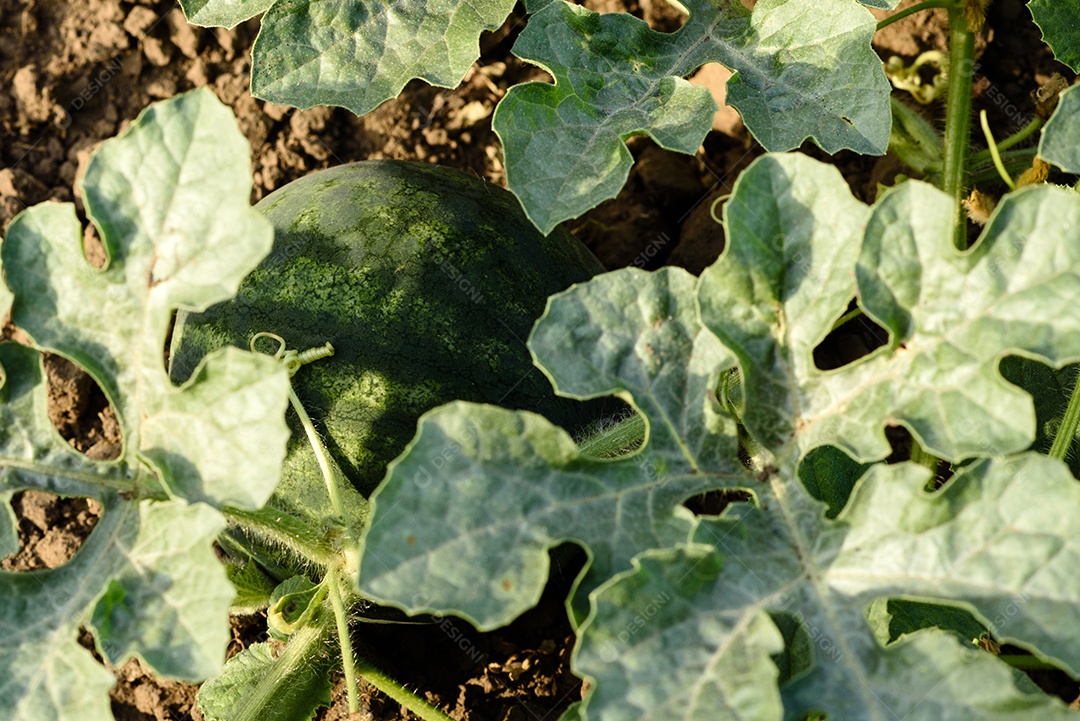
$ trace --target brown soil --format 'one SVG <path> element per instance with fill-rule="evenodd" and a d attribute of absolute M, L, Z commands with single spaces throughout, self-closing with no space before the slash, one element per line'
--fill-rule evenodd
<path fill-rule="evenodd" d="M 95 145 L 121 131 L 148 103 L 205 84 L 233 108 L 253 149 L 254 200 L 298 177 L 324 167 L 367 158 L 417 159 L 463 168 L 502 185 L 500 151 L 491 127 L 491 111 L 509 86 L 546 75 L 514 58 L 509 51 L 520 25 L 518 15 L 482 39 L 483 57 L 457 89 L 443 90 L 412 82 L 401 96 L 360 119 L 341 109 L 298 111 L 252 99 L 248 93 L 249 51 L 259 25 L 254 20 L 231 31 L 188 27 L 175 3 L 150 0 L 0 0 L 0 215 L 0 228 L 27 206 L 46 200 L 74 201 L 82 212 L 77 182 Z M 455 619 L 423 628 L 360 627 L 356 638 L 385 655 L 389 670 L 414 687 L 430 690 L 431 699 L 458 719 L 474 721 L 551 721 L 582 693 L 580 682 L 568 671 L 572 635 L 561 603 L 577 568 L 572 565 L 556 573 L 541 605 L 506 629 L 481 635 Z M 714 201 L 731 192 L 737 174 L 763 152 L 727 108 L 695 157 L 666 152 L 643 138 L 629 142 L 637 162 L 621 195 L 567 225 L 610 267 L 677 264 L 699 273 L 723 251 L 723 231 L 712 219 Z M 980 44 L 978 109 L 985 106 L 1001 136 L 1023 125 L 1035 110 L 1029 93 L 1054 72 L 1069 72 L 1050 57 L 1021 0 L 997 0 Z M 26 491 L 11 502 L 19 518 L 20 550 L 0 563 L 6 571 L 54 567 L 66 561 L 93 527 L 99 510 L 94 502 Z M 52 387 L 50 417 L 75 448 L 99 459 L 119 453 L 119 428 L 100 390 L 68 362 L 50 357 L 46 366 Z M 134 661 L 118 669 L 112 708 L 120 721 L 200 718 L 193 685 L 157 680 Z M 900 55 L 910 62 L 920 51 L 945 46 L 942 12 L 919 14 L 886 30 L 877 37 L 881 56 Z M 859 197 L 872 202 L 879 183 L 888 183 L 901 168 L 894 157 L 870 158 L 843 153 L 833 158 Z M 597 0 L 588 4 L 602 10 L 628 9 L 662 30 L 677 28 L 680 19 L 660 0 Z M 368 688 L 362 719 L 406 718 L 395 705 Z M 259 639 L 265 624 L 258 619 L 236 619 L 233 652 Z M 713 66 L 694 78 L 722 97 L 725 70 Z M 339 686 L 335 705 L 320 718 L 345 719 Z M 843 342 L 863 347 L 874 339 L 853 338 Z M 939 106 L 925 109 L 931 120 L 943 113 Z M 825 155 L 809 146 L 803 149 L 821 159 Z"/>

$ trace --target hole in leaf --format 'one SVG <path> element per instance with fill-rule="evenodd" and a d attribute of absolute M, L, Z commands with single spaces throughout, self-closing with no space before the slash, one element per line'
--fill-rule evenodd
<path fill-rule="evenodd" d="M 491 702 L 502 707 L 508 699 L 523 698 L 527 688 L 530 713 L 519 716 L 511 714 L 504 718 L 523 719 L 557 719 L 573 699 L 581 697 L 580 681 L 570 672 L 569 661 L 575 639 L 565 604 L 571 587 L 588 557 L 577 544 L 564 543 L 550 550 L 550 577 L 537 604 L 507 626 L 481 634 L 467 622 L 452 615 L 430 617 L 431 622 L 408 624 L 364 624 L 363 639 L 396 671 L 395 676 L 400 683 L 423 688 L 430 693 L 429 700 L 443 708 L 453 708 L 463 688 L 468 690 L 468 708 L 488 708 Z"/>
<path fill-rule="evenodd" d="M 105 249 L 95 226 L 88 222 L 84 224 L 83 239 L 83 250 L 85 259 L 94 267 L 98 269 L 103 268 L 107 260 L 107 255 Z"/>
<path fill-rule="evenodd" d="M 1025 649 L 1011 644 L 1003 644 L 997 647 L 997 656 L 1014 668 L 1018 668 L 1044 692 L 1057 697 L 1067 703 L 1074 704 L 1080 696 L 1080 685 L 1065 670 L 1042 661 Z M 987 644 L 985 640 L 980 643 L 980 647 L 989 652 L 993 652 L 995 644 L 992 639 Z"/>
<path fill-rule="evenodd" d="M 11 505 L 18 520 L 18 550 L 0 562 L 0 569 L 11 571 L 32 571 L 56 568 L 69 561 L 94 528 L 101 514 L 101 505 L 94 499 L 75 497 L 62 497 L 34 489 L 13 494 Z"/>
<path fill-rule="evenodd" d="M 892 451 L 885 461 L 887 463 L 898 463 L 912 460 L 913 452 L 917 453 L 915 439 L 907 429 L 901 426 L 888 426 L 886 430 L 886 437 L 890 444 Z M 953 476 L 953 469 L 947 461 L 939 460 L 936 465 L 934 476 L 928 484 L 928 490 L 935 490 L 939 488 Z"/>
<path fill-rule="evenodd" d="M 809 493 L 815 498 L 828 504 L 827 518 L 835 518 L 846 504 L 857 481 L 870 466 L 865 464 L 857 463 L 840 450 L 831 446 L 822 446 L 809 452 L 799 466 L 799 477 Z"/>
<path fill-rule="evenodd" d="M 592 11 L 603 14 L 614 12 L 626 12 L 647 23 L 651 29 L 659 32 L 670 33 L 679 29 L 685 22 L 687 16 L 667 2 L 646 0 L 630 0 L 624 4 L 613 5 L 605 0 L 584 0 L 581 4 Z"/>
<path fill-rule="evenodd" d="M 937 628 L 952 634 L 973 660 L 978 654 L 986 653 L 996 656 L 1014 668 L 1023 672 L 1045 692 L 1069 702 L 1080 696 L 1080 685 L 1064 671 L 1039 659 L 1025 649 L 1009 644 L 1000 644 L 972 614 L 963 608 L 910 599 L 881 598 L 870 604 L 866 614 L 877 630 L 880 641 L 889 645 L 898 641 L 904 636 L 924 629 Z M 1021 595 L 1001 612 L 995 623 L 1003 624 L 1021 611 L 1021 605 L 1026 597 Z"/>
<path fill-rule="evenodd" d="M 748 502 L 752 500 L 752 494 L 747 491 L 740 489 L 731 488 L 712 491 L 694 496 L 684 501 L 682 505 L 699 517 L 705 515 L 711 516 L 719 515 L 731 504 L 743 502 Z"/>
<path fill-rule="evenodd" d="M 836 325 L 826 337 L 814 350 L 814 361 L 817 368 L 824 371 L 833 370 L 852 363 L 868 355 L 888 342 L 888 332 L 858 309 L 857 303 L 853 300 L 849 305 L 847 311 L 836 321 Z"/>
<path fill-rule="evenodd" d="M 122 441 L 119 424 L 114 411 L 97 383 L 84 371 L 66 358 L 52 354 L 45 354 L 44 361 L 48 385 L 48 413 L 51 421 L 58 432 L 72 447 L 95 460 L 113 460 L 119 457 L 122 449 Z"/>
<path fill-rule="evenodd" d="M 1016 356 L 1007 356 L 999 363 L 999 371 L 1004 378 L 1032 396 L 1036 415 L 1036 439 L 1029 449 L 1045 454 L 1049 452 L 1057 436 L 1067 409 L 1072 390 L 1077 380 L 1080 365 L 1075 364 L 1056 369 L 1035 360 Z M 1075 477 L 1080 477 L 1080 455 L 1075 437 L 1064 459 Z"/>

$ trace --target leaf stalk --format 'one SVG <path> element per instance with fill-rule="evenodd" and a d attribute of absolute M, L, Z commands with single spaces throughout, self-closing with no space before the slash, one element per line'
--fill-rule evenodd
<path fill-rule="evenodd" d="M 949 14 L 950 47 L 945 136 L 942 182 L 942 189 L 952 197 L 954 202 L 955 224 L 954 244 L 961 249 L 967 248 L 967 223 L 961 203 L 966 194 L 966 179 L 971 119 L 971 96 L 974 59 L 974 35 L 970 30 L 963 6 L 951 2 L 948 6 Z"/>
<path fill-rule="evenodd" d="M 313 450 L 326 486 L 333 511 L 338 518 L 343 520 L 346 516 L 344 506 L 338 490 L 337 476 L 325 448 L 318 434 L 310 417 L 304 408 L 294 390 L 290 386 L 289 397 L 290 403 L 298 416 L 307 438 Z"/>
<path fill-rule="evenodd" d="M 343 597 L 344 591 L 339 571 L 336 567 L 330 571 L 326 579 L 329 592 L 329 596 L 333 609 L 342 659 L 342 665 L 346 681 L 348 702 L 350 713 L 356 713 L 359 709 L 359 695 L 351 635 L 349 628 L 347 611 Z"/>
<path fill-rule="evenodd" d="M 280 545 L 322 567 L 329 568 L 338 565 L 339 559 L 322 535 L 316 532 L 305 523 L 287 513 L 268 507 L 253 511 L 228 507 L 221 510 L 226 520 L 258 536 L 262 536 Z"/>
<path fill-rule="evenodd" d="M 402 707 L 411 712 L 424 721 L 453 721 L 453 719 L 396 681 L 365 659 L 361 659 L 357 669 L 357 674 L 374 687 L 395 701 Z"/>
<path fill-rule="evenodd" d="M 1080 427 L 1080 375 L 1077 376 L 1066 411 L 1061 423 L 1058 428 L 1048 455 L 1059 460 L 1064 460 Z"/>
<path fill-rule="evenodd" d="M 885 18 L 878 23 L 876 30 L 879 31 L 890 25 L 911 15 L 922 11 L 937 8 L 948 8 L 954 6 L 954 0 L 924 0 L 924 1 L 896 13 Z"/>
<path fill-rule="evenodd" d="M 998 151 L 1004 151 L 1024 141 L 1042 127 L 1045 121 L 1040 117 L 1036 115 L 1025 127 L 998 143 L 997 146 Z M 992 154 L 989 148 L 976 153 L 971 156 L 971 163 L 989 160 Z"/>

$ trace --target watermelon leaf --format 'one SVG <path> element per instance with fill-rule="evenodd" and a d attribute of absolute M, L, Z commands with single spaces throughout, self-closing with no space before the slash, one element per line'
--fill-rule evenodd
<path fill-rule="evenodd" d="M 680 505 L 685 499 L 712 488 L 738 484 L 745 474 L 735 455 L 735 426 L 713 408 L 709 391 L 731 359 L 699 325 L 691 293 L 695 279 L 680 269 L 670 268 L 652 275 L 638 270 L 609 275 L 556 297 L 529 342 L 535 357 L 558 359 L 544 368 L 559 377 L 558 388 L 583 398 L 617 391 L 651 421 L 648 447 L 638 454 L 611 462 L 583 456 L 565 431 L 535 414 L 458 401 L 425 414 L 410 449 L 391 466 L 390 477 L 372 496 L 376 515 L 366 534 L 361 576 L 364 591 L 414 612 L 424 610 L 423 596 L 438 598 L 482 628 L 501 626 L 537 602 L 548 574 L 547 549 L 569 538 L 585 544 L 591 553 L 590 571 L 580 582 L 583 595 L 612 574 L 629 566 L 630 558 L 644 549 L 685 541 L 692 528 L 692 514 Z M 439 524 L 415 524 L 435 506 L 442 508 Z M 611 339 L 596 333 L 588 318 L 605 318 Z"/>
<path fill-rule="evenodd" d="M 517 194 L 530 218 L 544 232 L 619 193 L 633 162 L 624 140 L 633 135 L 646 134 L 666 149 L 694 154 L 710 129 L 716 106 L 706 89 L 682 80 L 706 62 L 720 62 L 737 73 L 727 84 L 727 101 L 741 113 L 749 130 L 767 150 L 793 150 L 809 137 L 830 153 L 844 148 L 880 156 L 887 149 L 890 130 L 889 83 L 870 44 L 876 25 L 872 15 L 849 0 L 760 0 L 751 14 L 738 0 L 690 0 L 686 5 L 691 14 L 681 29 L 670 34 L 653 31 L 642 21 L 625 14 L 599 14 L 565 2 L 552 2 L 532 17 L 513 48 L 515 54 L 550 71 L 556 84 L 534 82 L 512 87 L 498 107 L 492 124 L 503 144 L 509 188 Z"/>
<path fill-rule="evenodd" d="M 1058 105 L 1044 127 L 1040 139 L 1038 149 L 1039 156 L 1070 173 L 1080 173 L 1080 91 L 1074 86 L 1068 88 L 1061 93 Z"/>
<path fill-rule="evenodd" d="M 256 97 L 301 108 L 325 105 L 342 106 L 360 115 L 371 111 L 383 102 L 397 96 L 410 79 L 419 78 L 439 87 L 455 87 L 479 56 L 479 33 L 497 29 L 513 10 L 513 0 L 493 0 L 433 2 L 426 0 L 397 0 L 387 3 L 362 3 L 351 0 L 277 0 L 264 15 L 261 30 L 253 49 L 252 92 Z"/>
<path fill-rule="evenodd" d="M 530 21 L 513 48 L 516 55 L 553 73 L 556 83 L 531 82 L 513 87 L 499 104 L 492 125 L 503 143 L 509 188 L 517 195 L 530 219 L 547 235 L 559 222 L 576 216 L 619 192 L 633 162 L 624 142 L 632 135 L 647 134 L 664 148 L 693 154 L 709 131 L 716 105 L 706 88 L 691 85 L 684 79 L 705 63 L 717 61 L 736 71 L 727 88 L 727 101 L 741 113 L 750 131 L 769 151 L 793 150 L 809 137 L 829 153 L 848 148 L 863 153 L 884 154 L 890 135 L 889 83 L 870 42 L 877 26 L 871 13 L 851 0 L 761 0 L 751 13 L 737 0 L 688 0 L 689 19 L 681 29 L 669 34 L 651 30 L 644 22 L 624 13 L 599 14 L 567 2 L 529 2 Z M 398 0 L 385 4 L 356 3 L 351 0 L 185 0 L 183 8 L 193 23 L 233 25 L 266 9 L 253 51 L 252 92 L 258 98 L 302 108 L 333 104 L 363 115 L 397 95 L 415 77 L 439 87 L 455 87 L 479 55 L 479 34 L 500 27 L 514 7 L 508 0 L 455 1 Z M 863 5 L 891 9 L 898 0 L 864 0 Z"/>
<path fill-rule="evenodd" d="M 50 571 L 0 573 L 0 631 L 9 650 L 0 664 L 0 708 L 12 719 L 108 719 L 111 676 L 76 640 L 80 626 L 90 627 L 103 658 L 116 665 L 136 655 L 162 675 L 195 680 L 214 674 L 221 666 L 229 638 L 228 611 L 234 592 L 211 546 L 226 522 L 219 507 L 256 508 L 267 500 L 277 480 L 288 434 L 284 418 L 289 382 L 283 369 L 271 359 L 232 349 L 208 359 L 185 387 L 170 384 L 163 363 L 164 344 L 175 308 L 202 309 L 233 294 L 244 276 L 269 251 L 273 230 L 249 205 L 251 183 L 247 145 L 229 110 L 205 89 L 148 108 L 121 137 L 104 143 L 94 155 L 83 180 L 83 195 L 109 258 L 104 269 L 93 268 L 81 254 L 83 233 L 71 204 L 42 204 L 23 212 L 11 223 L 0 248 L 5 289 L 0 304 L 11 306 L 12 322 L 34 341 L 34 349 L 8 342 L 0 344 L 0 494 L 29 489 L 99 498 L 105 513 L 71 562 Z M 116 461 L 94 461 L 70 448 L 52 427 L 47 412 L 41 350 L 62 354 L 85 368 L 104 391 L 116 411 L 123 434 L 123 453 Z M 0 531 L 9 540 L 10 507 L 4 504 Z"/>
<path fill-rule="evenodd" d="M 332 631 L 332 616 L 328 615 L 322 622 L 300 630 L 280 649 L 270 643 L 256 643 L 244 649 L 226 663 L 220 675 L 204 683 L 199 690 L 199 704 L 207 721 L 309 721 L 320 707 L 330 705 L 332 684 L 329 675 L 337 659 L 322 651 Z"/>
<path fill-rule="evenodd" d="M 1026 677 L 943 629 L 916 631 L 887 646 L 878 641 L 864 614 L 872 600 L 896 594 L 945 599 L 977 612 L 998 639 L 1024 640 L 1076 669 L 1075 643 L 1063 640 L 1062 629 L 1076 627 L 1080 583 L 1061 581 L 1076 546 L 1080 524 L 1051 507 L 1080 498 L 1076 482 L 1060 462 L 1033 453 L 1001 461 L 985 460 L 968 467 L 937 494 L 924 491 L 930 472 L 916 465 L 875 466 L 861 482 L 849 506 L 835 522 L 824 519 L 822 505 L 808 497 L 797 484 L 776 479 L 760 492 L 758 508 L 738 503 L 720 518 L 703 521 L 690 545 L 646 554 L 635 561 L 635 569 L 613 580 L 595 594 L 596 610 L 583 632 L 574 667 L 596 683 L 596 692 L 585 701 L 589 719 L 670 718 L 681 708 L 679 719 L 713 719 L 720 708 L 738 718 L 777 719 L 823 710 L 831 718 L 984 719 L 1072 718 L 1062 701 L 1042 694 Z M 793 619 L 803 637 L 790 650 L 801 673 L 778 689 L 772 656 L 783 648 L 778 628 Z M 1008 572 L 989 559 L 1010 558 Z"/>
<path fill-rule="evenodd" d="M 1075 299 L 1080 293 L 1080 252 L 1067 239 L 1080 222 L 1080 196 L 1050 185 L 1025 189 L 1003 199 L 974 248 L 962 253 L 951 247 L 953 205 L 943 193 L 919 181 L 906 182 L 869 208 L 854 199 L 837 170 L 801 155 L 766 155 L 743 172 L 723 212 L 729 247 L 696 283 L 680 271 L 618 270 L 552 298 L 529 343 L 559 392 L 580 399 L 615 393 L 632 403 L 648 424 L 642 448 L 610 461 L 587 458 L 567 437 L 529 414 L 458 404 L 431 411 L 377 493 L 361 562 L 361 591 L 410 612 L 455 613 L 486 629 L 505 622 L 535 601 L 547 573 L 545 550 L 570 539 L 590 551 L 590 566 L 578 582 L 576 611 L 589 593 L 591 616 L 578 616 L 581 643 L 574 667 L 596 684 L 577 715 L 594 719 L 653 718 L 791 718 L 822 710 L 833 718 L 881 719 L 889 709 L 909 718 L 1057 718 L 1064 706 L 1035 693 L 1005 665 L 958 638 L 956 618 L 940 613 L 939 629 L 915 631 L 892 643 L 865 619 L 871 602 L 896 597 L 935 602 L 967 611 L 993 634 L 1076 672 L 1080 662 L 1072 634 L 1080 604 L 1080 583 L 1063 578 L 1080 528 L 1054 508 L 1080 494 L 1064 463 L 1022 451 L 1035 439 L 1033 399 L 1000 377 L 998 362 L 1017 353 L 1058 367 L 1080 359 Z M 839 369 L 820 371 L 812 355 L 855 296 L 864 313 L 891 334 L 886 346 Z M 968 463 L 940 493 L 924 491 L 932 476 L 919 465 L 881 466 L 891 451 L 883 430 L 899 423 L 926 448 L 948 460 L 995 457 Z M 684 522 L 680 502 L 704 488 L 739 488 L 753 496 L 716 518 Z M 742 376 L 741 401 L 731 404 L 718 380 L 732 360 L 704 329 L 730 350 Z M 805 472 L 802 459 L 825 446 L 833 449 Z M 729 412 L 736 414 L 744 459 L 738 460 Z"/>
<path fill-rule="evenodd" d="M 1055 0 L 1030 0 L 1028 7 L 1035 22 L 1043 32 L 1043 40 L 1051 47 L 1057 60 L 1067 65 L 1075 72 L 1080 72 L 1080 34 L 1077 30 L 1077 16 L 1075 4 Z"/>
<path fill-rule="evenodd" d="M 231 29 L 240 23 L 266 11 L 276 0 L 180 0 L 181 7 L 188 21 L 198 26 L 219 26 Z"/>

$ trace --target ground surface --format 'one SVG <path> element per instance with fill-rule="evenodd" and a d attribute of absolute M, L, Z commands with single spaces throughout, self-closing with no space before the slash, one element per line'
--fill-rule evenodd
<path fill-rule="evenodd" d="M 0 228 L 28 205 L 47 200 L 81 201 L 73 188 L 94 146 L 122 129 L 146 104 L 196 86 L 209 85 L 236 113 L 253 149 L 254 199 L 313 170 L 364 158 L 418 159 L 467 169 L 498 184 L 504 182 L 498 144 L 491 130 L 491 111 L 510 85 L 547 76 L 515 59 L 509 51 L 521 26 L 516 15 L 500 30 L 482 38 L 483 57 L 458 88 L 444 91 L 414 81 L 400 97 L 361 119 L 341 110 L 322 108 L 301 112 L 251 99 L 248 90 L 249 50 L 259 25 L 252 21 L 231 31 L 188 27 L 175 3 L 146 0 L 0 0 Z M 565 555 L 540 606 L 507 629 L 480 635 L 458 620 L 447 628 L 361 628 L 356 635 L 383 653 L 393 674 L 422 690 L 455 718 L 470 721 L 553 721 L 581 692 L 581 683 L 568 672 L 571 634 L 561 602 L 577 568 L 574 554 Z M 717 115 L 715 128 L 695 157 L 671 154 L 640 138 L 630 142 L 638 161 L 621 196 L 568 225 L 610 269 L 630 265 L 652 268 L 669 262 L 699 272 L 722 252 L 724 234 L 709 214 L 713 200 L 730 192 L 737 173 L 762 152 L 729 109 Z M 976 110 L 985 106 L 1002 134 L 1023 125 L 1034 111 L 1029 93 L 1053 72 L 1067 70 L 1052 61 L 1020 0 L 996 0 L 982 40 Z M 92 528 L 99 510 L 93 502 L 24 492 L 13 503 L 20 520 L 21 550 L 0 563 L 8 571 L 55 567 L 69 558 Z M 52 419 L 78 450 L 102 459 L 119 451 L 118 429 L 104 399 L 87 377 L 58 358 L 47 363 L 53 390 Z M 133 662 L 117 670 L 114 711 L 121 721 L 199 718 L 193 685 L 158 681 Z M 945 47 L 941 10 L 912 17 L 877 36 L 882 57 L 897 53 L 910 61 L 922 50 Z M 900 168 L 894 158 L 865 158 L 845 153 L 833 158 L 859 198 L 872 202 L 879 182 L 889 182 Z M 604 0 L 590 5 L 602 11 L 628 9 L 664 31 L 677 27 L 679 19 L 661 0 Z M 402 719 L 398 706 L 372 692 L 366 695 L 366 719 Z M 234 649 L 258 640 L 264 625 L 258 618 L 236 621 Z M 725 72 L 710 67 L 695 79 L 719 91 Z M 320 717 L 345 718 L 339 686 L 336 705 Z M 941 107 L 929 106 L 927 117 L 940 120 Z"/>

